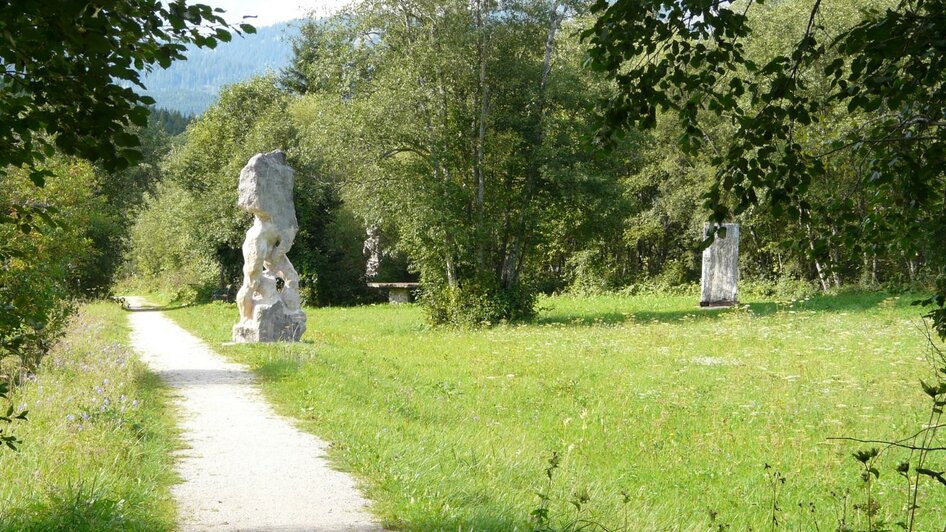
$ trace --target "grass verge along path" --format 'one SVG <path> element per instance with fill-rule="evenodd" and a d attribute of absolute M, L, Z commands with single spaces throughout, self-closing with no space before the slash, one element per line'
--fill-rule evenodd
<path fill-rule="evenodd" d="M 850 294 L 782 304 L 760 301 L 735 310 L 699 311 L 693 297 L 555 297 L 541 301 L 542 311 L 534 323 L 475 331 L 429 328 L 416 306 L 308 309 L 309 324 L 304 343 L 221 346 L 219 352 L 252 367 L 261 377 L 263 390 L 280 412 L 301 420 L 300 426 L 334 442 L 332 457 L 361 477 L 385 524 L 410 529 L 529 529 L 531 512 L 545 508 L 556 527 L 581 519 L 600 523 L 613 530 L 702 530 L 724 524 L 735 530 L 771 528 L 774 487 L 778 495 L 777 519 L 790 530 L 835 529 L 844 512 L 849 526 L 864 529 L 864 490 L 852 452 L 863 447 L 827 440 L 832 436 L 895 439 L 917 431 L 930 411 L 917 381 L 929 375 L 923 336 L 917 329 L 919 310 L 908 301 L 879 294 Z M 227 342 L 237 313 L 232 305 L 212 304 L 170 311 L 166 314 L 214 346 Z M 873 483 L 873 499 L 880 502 L 877 518 L 895 522 L 905 501 L 903 481 L 893 470 L 903 455 L 894 452 L 879 463 L 880 478 Z M 926 515 L 919 529 L 942 528 L 943 489 L 932 482 L 922 486 Z M 560 458 L 550 483 L 545 471 L 553 451 Z M 788 480 L 773 484 L 775 470 Z"/>
<path fill-rule="evenodd" d="M 13 426 L 15 434 L 23 441 L 18 452 L 0 449 L 0 530 L 71 531 L 131 530 L 152 531 L 175 529 L 175 509 L 169 490 L 175 480 L 170 453 L 176 448 L 176 430 L 168 408 L 167 391 L 157 378 L 146 370 L 127 345 L 127 316 L 117 304 L 95 303 L 83 306 L 72 321 L 66 335 L 41 363 L 38 372 L 14 390 L 14 407 L 29 410 L 29 420 Z"/>

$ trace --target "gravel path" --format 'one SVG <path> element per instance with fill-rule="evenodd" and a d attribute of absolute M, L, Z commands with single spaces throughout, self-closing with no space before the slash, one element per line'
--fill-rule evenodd
<path fill-rule="evenodd" d="M 228 361 L 159 312 L 144 310 L 141 298 L 127 298 L 128 303 L 139 311 L 130 312 L 133 346 L 144 361 L 173 387 L 181 418 L 179 424 L 187 447 L 179 456 L 177 470 L 184 481 L 172 489 L 178 504 L 181 530 L 303 531 L 381 530 L 368 515 L 365 501 L 348 475 L 330 468 L 326 458 L 326 443 L 295 428 L 289 420 L 275 414 L 262 397 L 253 375 L 246 367 Z"/>

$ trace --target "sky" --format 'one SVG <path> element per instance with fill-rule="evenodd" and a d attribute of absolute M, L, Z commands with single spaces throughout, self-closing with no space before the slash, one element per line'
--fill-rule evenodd
<path fill-rule="evenodd" d="M 349 2 L 349 0 L 201 0 L 200 3 L 222 8 L 226 10 L 225 19 L 231 23 L 240 23 L 243 16 L 248 15 L 257 15 L 255 19 L 249 20 L 249 23 L 259 27 L 267 26 L 280 22 L 304 17 L 313 11 L 319 16 L 324 16 L 330 14 Z"/>

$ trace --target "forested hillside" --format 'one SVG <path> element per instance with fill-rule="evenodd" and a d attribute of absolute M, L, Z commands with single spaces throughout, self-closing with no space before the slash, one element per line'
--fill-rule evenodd
<path fill-rule="evenodd" d="M 227 85 L 243 81 L 268 71 L 277 72 L 288 64 L 292 54 L 291 39 L 299 33 L 297 20 L 258 29 L 257 33 L 236 37 L 229 43 L 221 42 L 213 49 L 189 46 L 186 55 L 188 60 L 176 62 L 168 69 L 157 69 L 143 78 L 147 89 L 146 94 L 156 99 L 156 107 L 179 111 L 185 115 L 195 115 L 203 113 L 217 97 L 221 88 Z"/>

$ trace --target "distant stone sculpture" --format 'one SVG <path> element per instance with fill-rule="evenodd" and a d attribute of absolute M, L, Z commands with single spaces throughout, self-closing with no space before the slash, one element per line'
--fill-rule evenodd
<path fill-rule="evenodd" d="M 292 245 L 298 228 L 293 199 L 294 172 L 286 163 L 285 154 L 279 150 L 253 156 L 240 173 L 237 205 L 254 215 L 253 225 L 247 232 L 242 248 L 244 257 L 243 283 L 236 297 L 240 320 L 232 329 L 233 342 L 299 341 L 306 328 L 306 317 L 302 310 L 298 287 L 299 277 L 286 255 Z"/>
<path fill-rule="evenodd" d="M 366 237 L 363 247 L 363 254 L 367 257 L 366 264 L 366 279 L 371 280 L 377 277 L 380 271 L 382 255 L 381 242 L 381 231 L 378 224 L 373 224 L 366 228 Z"/>
<path fill-rule="evenodd" d="M 738 258 L 739 252 L 739 224 L 721 224 L 725 229 L 725 236 L 717 234 L 713 244 L 703 251 L 702 262 L 701 294 L 700 307 L 731 306 L 738 304 L 737 293 L 737 286 L 739 278 Z M 713 228 L 707 223 L 704 227 L 704 234 L 708 234 Z"/>

